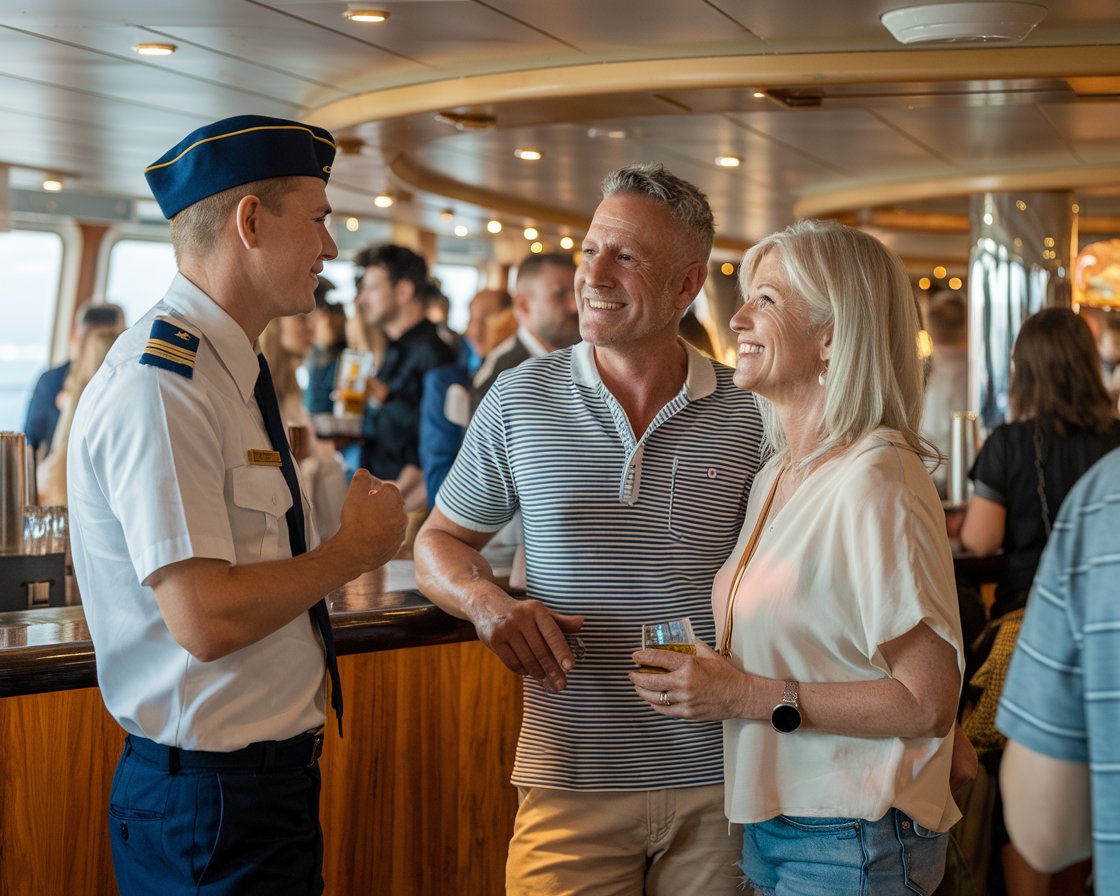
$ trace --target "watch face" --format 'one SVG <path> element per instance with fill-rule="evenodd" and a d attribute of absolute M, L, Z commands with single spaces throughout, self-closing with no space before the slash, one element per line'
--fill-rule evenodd
<path fill-rule="evenodd" d="M 799 710 L 795 706 L 787 704 L 779 704 L 772 712 L 772 726 L 778 731 L 782 733 L 789 733 L 796 730 L 801 725 L 801 715 Z"/>

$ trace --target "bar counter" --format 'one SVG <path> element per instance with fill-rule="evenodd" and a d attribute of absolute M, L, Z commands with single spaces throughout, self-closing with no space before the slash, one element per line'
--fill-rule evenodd
<path fill-rule="evenodd" d="M 329 596 L 346 706 L 344 739 L 329 718 L 321 767 L 326 893 L 353 896 L 436 896 L 451 892 L 486 896 L 502 894 L 506 848 L 516 809 L 516 793 L 509 780 L 520 717 L 520 682 L 476 639 L 472 626 L 441 611 L 416 592 L 409 561 L 394 561 L 387 569 L 368 575 Z M 109 787 L 125 734 L 105 710 L 96 683 L 94 656 L 80 605 L 0 613 L 0 775 L 0 894 L 32 893 L 36 896 L 109 896 L 116 893 L 107 832 Z"/>
<path fill-rule="evenodd" d="M 324 872 L 328 893 L 350 896 L 440 896 L 450 892 L 482 896 L 499 896 L 503 892 L 504 858 L 516 808 L 516 792 L 508 782 L 520 723 L 520 682 L 476 639 L 472 626 L 440 611 L 415 590 L 408 561 L 395 561 L 387 567 L 329 595 L 347 710 L 344 740 L 327 720 L 321 813 L 325 841 Z M 37 896 L 108 896 L 115 893 L 106 825 L 109 788 L 124 734 L 105 710 L 96 684 L 93 652 L 80 606 L 0 613 L 0 785 L 0 893 L 33 893 Z M 954 560 L 959 586 L 978 587 L 997 578 L 1002 558 L 977 558 L 959 551 Z"/>
<path fill-rule="evenodd" d="M 461 642 L 475 639 L 474 627 L 441 611 L 415 590 L 411 561 L 395 560 L 387 567 L 366 575 L 327 596 L 338 655 Z M 80 605 L 0 613 L 0 697 L 93 687 L 97 684 L 93 648 Z"/>

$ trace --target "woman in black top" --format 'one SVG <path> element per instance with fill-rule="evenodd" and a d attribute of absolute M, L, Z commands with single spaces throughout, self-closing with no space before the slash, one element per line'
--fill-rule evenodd
<path fill-rule="evenodd" d="M 1013 348 L 1009 401 L 1012 420 L 995 428 L 986 440 L 969 474 L 975 490 L 959 535 L 963 546 L 982 556 L 1003 549 L 1005 560 L 991 613 L 993 620 L 1024 605 L 1053 521 L 1063 500 L 1079 477 L 1101 457 L 1120 445 L 1120 426 L 1102 378 L 1098 351 L 1089 326 L 1069 308 L 1044 308 L 1024 322 Z M 992 820 L 993 845 L 1000 853 L 1006 893 L 1013 896 L 1048 893 L 1049 876 L 1031 869 L 1008 842 L 998 802 Z M 985 755 L 984 764 L 996 776 L 1000 750 Z"/>
<path fill-rule="evenodd" d="M 1059 506 L 1078 478 L 1102 456 L 1120 445 L 1120 425 L 1102 380 L 1099 356 L 1090 328 L 1077 314 L 1066 308 L 1052 307 L 1034 314 L 1024 323 L 1013 348 L 1009 400 L 1012 420 L 994 429 L 982 447 L 969 474 L 974 484 L 974 494 L 960 533 L 962 545 L 977 554 L 986 555 L 1003 548 L 1005 561 L 991 615 L 997 616 L 1023 605 Z"/>

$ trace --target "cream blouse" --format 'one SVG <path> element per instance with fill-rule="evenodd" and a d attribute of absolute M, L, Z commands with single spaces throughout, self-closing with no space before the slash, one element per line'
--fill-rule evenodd
<path fill-rule="evenodd" d="M 882 429 L 815 470 L 767 523 L 735 596 L 730 662 L 760 676 L 809 682 L 870 681 L 890 676 L 879 647 L 924 623 L 954 646 L 963 673 L 962 640 L 952 561 L 941 503 L 924 464 L 895 431 Z M 766 721 L 734 719 L 724 723 L 727 815 L 732 822 L 755 823 L 779 815 L 878 819 L 894 806 L 930 830 L 945 831 L 961 816 L 948 790 L 953 738 L 851 737 L 807 730 L 781 735 Z M 730 586 L 737 563 L 779 469 L 771 462 L 756 476 L 738 546 L 714 579 L 713 602 L 718 632 L 723 630 Z"/>

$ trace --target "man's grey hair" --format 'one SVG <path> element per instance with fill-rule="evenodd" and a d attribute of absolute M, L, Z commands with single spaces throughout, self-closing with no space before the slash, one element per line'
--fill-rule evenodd
<path fill-rule="evenodd" d="M 618 193 L 644 195 L 666 206 L 673 218 L 687 234 L 693 238 L 702 255 L 701 260 L 706 263 L 712 249 L 715 231 L 713 214 L 707 196 L 696 186 L 672 174 L 659 162 L 645 162 L 631 165 L 611 172 L 602 180 L 602 192 L 604 199 Z"/>

